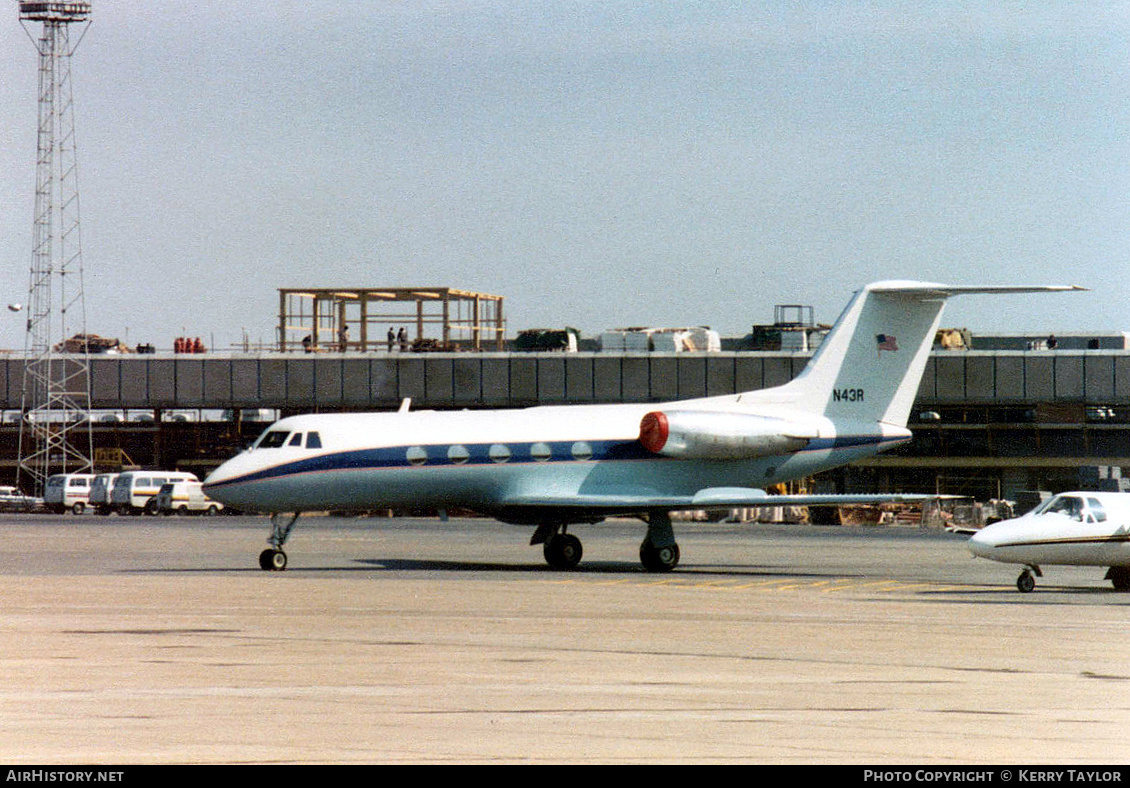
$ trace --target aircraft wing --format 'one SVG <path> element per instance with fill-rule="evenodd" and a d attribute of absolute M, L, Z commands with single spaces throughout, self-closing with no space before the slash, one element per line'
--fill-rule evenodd
<path fill-rule="evenodd" d="M 862 495 L 812 494 L 769 494 L 760 488 L 705 488 L 692 495 L 678 496 L 652 494 L 642 491 L 611 491 L 604 493 L 554 496 L 536 495 L 515 495 L 507 497 L 502 503 L 502 507 L 529 510 L 553 510 L 570 509 L 598 513 L 638 513 L 660 510 L 669 511 L 767 506 L 874 505 L 889 503 L 915 503 L 949 496 L 918 494 L 872 494 Z"/>

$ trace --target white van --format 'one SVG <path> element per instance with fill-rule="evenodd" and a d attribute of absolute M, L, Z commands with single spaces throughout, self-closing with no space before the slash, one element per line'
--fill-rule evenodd
<path fill-rule="evenodd" d="M 210 499 L 204 494 L 201 481 L 178 481 L 163 484 L 158 492 L 156 506 L 159 513 L 167 515 L 173 514 L 184 515 L 192 513 L 203 514 L 211 516 L 219 513 L 223 508 L 223 504 Z"/>
<path fill-rule="evenodd" d="M 190 481 L 199 481 L 195 474 L 185 472 L 165 471 L 128 471 L 119 475 L 114 485 L 111 498 L 113 508 L 121 514 L 156 513 L 156 497 L 162 485 L 173 482 Z"/>
<path fill-rule="evenodd" d="M 88 507 L 91 484 L 94 478 L 94 474 L 83 473 L 54 474 L 47 479 L 44 493 L 44 504 L 50 512 L 63 513 L 69 510 L 76 514 L 82 513 Z"/>
<path fill-rule="evenodd" d="M 114 484 L 119 474 L 115 473 L 96 474 L 91 485 L 89 496 L 89 504 L 99 515 L 109 515 L 114 510 L 111 496 Z"/>

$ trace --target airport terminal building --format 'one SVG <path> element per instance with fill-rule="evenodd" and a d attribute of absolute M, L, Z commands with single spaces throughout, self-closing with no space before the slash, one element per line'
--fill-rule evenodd
<path fill-rule="evenodd" d="M 274 352 L 231 354 L 134 354 L 90 356 L 90 385 L 95 458 L 101 464 L 185 469 L 203 474 L 250 443 L 272 417 L 294 413 L 397 409 L 409 398 L 413 409 L 519 408 L 541 405 L 666 401 L 734 393 L 779 385 L 799 374 L 811 355 L 807 350 L 769 351 L 725 350 L 716 352 Z M 1009 499 L 1026 490 L 1122 489 L 1121 467 L 1130 467 L 1130 352 L 1114 337 L 1075 342 L 1063 337 L 1054 349 L 1031 339 L 1002 340 L 992 349 L 934 350 L 930 355 L 911 416 L 912 442 L 897 449 L 813 481 L 821 490 L 851 492 L 932 492 Z M 0 405 L 5 415 L 0 431 L 0 472 L 15 477 L 23 359 L 14 355 L 0 362 Z"/>

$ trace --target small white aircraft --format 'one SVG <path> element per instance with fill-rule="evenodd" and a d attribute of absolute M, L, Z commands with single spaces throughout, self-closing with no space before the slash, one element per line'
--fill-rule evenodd
<path fill-rule="evenodd" d="M 263 569 L 284 570 L 288 559 L 282 549 L 301 511 L 414 507 L 471 509 L 509 523 L 538 526 L 530 544 L 542 544 L 546 561 L 555 568 L 573 568 L 581 560 L 582 543 L 566 530 L 570 524 L 594 523 L 613 515 L 642 516 L 649 525 L 640 549 L 641 563 L 650 571 L 671 571 L 680 558 L 670 519 L 671 511 L 741 507 L 868 503 L 922 499 L 929 496 L 768 495 L 763 488 L 867 457 L 911 439 L 906 425 L 947 296 L 976 293 L 1011 293 L 1080 290 L 1076 287 L 967 287 L 903 281 L 873 282 L 857 292 L 802 373 L 790 383 L 774 388 L 669 403 L 553 406 L 509 410 L 330 414 L 287 417 L 271 425 L 251 448 L 221 465 L 204 481 L 206 495 L 231 508 L 271 513 L 270 547 L 259 556 Z"/>
<path fill-rule="evenodd" d="M 1040 565 L 1107 566 L 1106 577 L 1118 591 L 1130 591 L 1130 493 L 1066 492 L 1052 497 L 1027 514 L 987 526 L 973 535 L 967 543 L 973 555 L 1001 562 L 1025 565 L 1016 582 L 1018 590 L 1027 594 L 1035 587 L 1035 576 L 1042 577 Z"/>

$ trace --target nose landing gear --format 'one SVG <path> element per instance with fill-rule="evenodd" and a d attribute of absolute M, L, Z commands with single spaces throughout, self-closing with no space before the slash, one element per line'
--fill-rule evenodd
<path fill-rule="evenodd" d="M 268 548 L 261 553 L 259 557 L 259 562 L 260 568 L 266 571 L 283 571 L 286 567 L 287 557 L 284 551 Z"/>
<path fill-rule="evenodd" d="M 297 512 L 287 516 L 276 512 L 270 516 L 271 535 L 267 542 L 271 547 L 263 551 L 259 557 L 259 567 L 266 571 L 282 571 L 286 569 L 287 563 L 287 556 L 282 549 L 299 517 Z"/>
<path fill-rule="evenodd" d="M 1035 565 L 1031 565 L 1025 567 L 1017 579 L 1016 584 L 1018 590 L 1022 593 L 1029 593 L 1035 588 L 1035 577 L 1042 577 L 1042 573 L 1039 567 Z"/>
<path fill-rule="evenodd" d="M 1035 588 L 1035 580 L 1031 572 L 1025 569 L 1018 577 L 1016 583 L 1018 590 L 1022 593 L 1029 593 Z"/>

